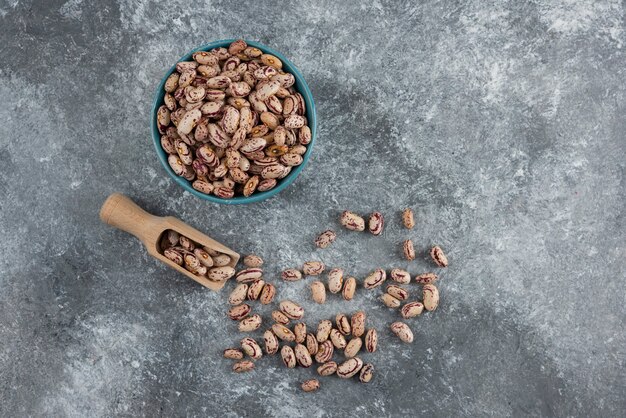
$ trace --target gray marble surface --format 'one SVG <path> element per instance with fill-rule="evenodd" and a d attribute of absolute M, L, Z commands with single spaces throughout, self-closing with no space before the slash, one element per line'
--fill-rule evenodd
<path fill-rule="evenodd" d="M 624 3 L 618 1 L 344 2 L 255 2 L 119 1 L 11 1 L 0 1 L 0 229 L 5 240 L 0 250 L 0 416 L 28 416 L 619 416 L 626 410 L 625 175 L 626 131 Z M 152 93 L 165 70 L 186 51 L 208 41 L 239 36 L 260 41 L 285 53 L 301 69 L 312 89 L 318 109 L 318 142 L 309 165 L 289 189 L 262 204 L 234 207 L 207 204 L 186 193 L 166 176 L 156 157 L 148 130 Z M 310 326 L 341 311 L 366 310 L 381 336 L 380 352 L 364 356 L 378 371 L 371 385 L 325 377 L 318 394 L 302 394 L 298 383 L 316 373 L 311 369 L 286 370 L 276 358 L 264 358 L 252 374 L 234 375 L 220 353 L 242 337 L 225 317 L 226 292 L 212 293 L 151 259 L 137 239 L 100 223 L 97 213 L 106 196 L 116 190 L 127 194 L 152 213 L 175 215 L 242 253 L 256 252 L 266 258 L 266 278 L 278 286 L 279 297 L 301 300 Z M 377 291 L 360 290 L 350 304 L 332 295 L 324 306 L 314 306 L 307 293 L 310 279 L 289 285 L 278 280 L 280 270 L 314 258 L 345 269 L 360 279 L 373 267 L 405 267 L 415 273 L 433 268 L 423 253 L 434 242 L 449 253 L 450 267 L 442 272 L 440 309 L 409 322 L 417 338 L 412 345 L 401 344 L 387 329 L 398 314 L 380 306 Z M 311 242 L 326 227 L 338 228 L 337 215 L 344 209 L 384 212 L 388 226 L 382 238 L 342 231 L 332 249 L 316 250 Z M 398 243 L 410 236 L 421 254 L 412 264 L 402 260 Z M 399 211 L 408 205 L 416 210 L 417 227 L 410 233 L 400 227 Z M 258 309 L 269 322 L 269 309 Z"/>

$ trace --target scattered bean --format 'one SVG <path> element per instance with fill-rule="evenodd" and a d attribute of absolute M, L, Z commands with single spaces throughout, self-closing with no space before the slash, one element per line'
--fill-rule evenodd
<path fill-rule="evenodd" d="M 250 332 L 256 330 L 260 327 L 262 323 L 262 319 L 260 315 L 254 314 L 244 319 L 239 322 L 239 332 Z"/>
<path fill-rule="evenodd" d="M 259 299 L 261 293 L 265 286 L 265 281 L 262 279 L 257 279 L 249 285 L 248 291 L 247 294 L 247 298 L 250 300 L 255 300 Z"/>
<path fill-rule="evenodd" d="M 362 383 L 369 383 L 373 377 L 374 369 L 373 365 L 369 363 L 363 366 L 360 372 L 359 379 Z"/>
<path fill-rule="evenodd" d="M 318 247 L 323 249 L 326 248 L 336 240 L 336 233 L 333 231 L 329 229 L 321 233 L 315 240 L 315 245 Z M 292 155 L 296 155 L 298 154 L 294 154 Z"/>
<path fill-rule="evenodd" d="M 389 285 L 386 290 L 388 294 L 400 301 L 404 301 L 407 300 L 409 295 L 407 290 L 399 286 L 395 285 Z"/>
<path fill-rule="evenodd" d="M 318 325 L 316 337 L 318 342 L 322 343 L 328 340 L 330 333 L 332 329 L 332 322 L 328 320 L 321 320 Z"/>
<path fill-rule="evenodd" d="M 292 269 L 287 269 L 282 272 L 281 277 L 283 280 L 288 281 L 296 281 L 301 279 L 302 278 L 302 274 L 299 270 L 291 268 Z"/>
<path fill-rule="evenodd" d="M 362 342 L 361 338 L 357 337 L 354 337 L 349 341 L 344 350 L 344 355 L 349 358 L 351 357 L 355 357 L 358 353 L 360 350 L 362 346 Z"/>
<path fill-rule="evenodd" d="M 275 310 L 277 311 L 273 311 L 271 315 L 273 320 L 277 323 L 283 325 L 284 325 L 288 324 L 290 320 L 285 314 L 280 311 Z"/>
<path fill-rule="evenodd" d="M 356 337 L 360 337 L 364 334 L 365 330 L 366 315 L 364 311 L 359 311 L 352 315 L 351 320 L 351 327 L 352 335 Z"/>
<path fill-rule="evenodd" d="M 402 306 L 400 313 L 403 318 L 406 319 L 412 318 L 420 315 L 424 309 L 424 305 L 419 302 L 410 302 Z"/>
<path fill-rule="evenodd" d="M 408 239 L 403 242 L 403 251 L 404 257 L 408 260 L 413 260 L 417 257 L 416 256 L 413 243 L 411 240 Z"/>
<path fill-rule="evenodd" d="M 306 345 L 308 350 L 311 355 L 313 355 L 317 354 L 319 348 L 319 344 L 316 337 L 313 333 L 308 333 L 306 336 Z"/>
<path fill-rule="evenodd" d="M 303 391 L 306 392 L 312 392 L 317 391 L 320 387 L 320 382 L 316 379 L 308 379 L 303 382 L 301 386 Z"/>
<path fill-rule="evenodd" d="M 415 276 L 415 282 L 421 284 L 431 284 L 435 282 L 438 278 L 438 277 L 435 273 L 427 272 L 429 273 L 425 273 Z"/>
<path fill-rule="evenodd" d="M 241 305 L 231 307 L 228 312 L 227 314 L 230 319 L 239 321 L 243 319 L 249 315 L 251 311 L 251 307 L 249 305 L 245 304 L 241 304 Z"/>
<path fill-rule="evenodd" d="M 330 339 L 336 349 L 343 349 L 345 348 L 347 343 L 345 337 L 336 329 L 332 329 L 330 333 Z"/>
<path fill-rule="evenodd" d="M 341 291 L 343 284 L 343 275 L 344 271 L 339 268 L 332 268 L 328 273 L 328 288 L 331 293 L 337 293 Z"/>
<path fill-rule="evenodd" d="M 384 218 L 381 212 L 373 212 L 370 216 L 368 224 L 368 228 L 369 232 L 376 236 L 381 235 L 383 231 L 384 225 Z"/>
<path fill-rule="evenodd" d="M 307 328 L 305 323 L 296 323 L 293 330 L 295 337 L 295 341 L 298 343 L 304 343 L 306 339 L 307 333 Z"/>
<path fill-rule="evenodd" d="M 352 377 L 358 373 L 363 366 L 363 362 L 359 357 L 354 357 L 347 360 L 338 366 L 336 373 L 341 378 L 347 379 Z"/>
<path fill-rule="evenodd" d="M 448 262 L 447 258 L 440 246 L 435 246 L 430 250 L 430 255 L 433 260 L 437 266 L 442 267 L 446 267 L 448 266 Z"/>
<path fill-rule="evenodd" d="M 406 284 L 410 283 L 410 275 L 407 271 L 395 268 L 391 270 L 390 275 L 391 279 L 398 283 L 402 284 Z"/>
<path fill-rule="evenodd" d="M 242 360 L 244 361 L 239 361 L 235 363 L 234 363 L 232 368 L 234 372 L 239 373 L 247 372 L 253 370 L 255 366 L 254 362 L 246 360 Z"/>
<path fill-rule="evenodd" d="M 326 298 L 326 294 L 325 287 L 323 283 L 319 281 L 315 281 L 311 283 L 311 289 L 312 297 L 315 302 L 319 304 L 321 304 L 325 303 Z"/>
<path fill-rule="evenodd" d="M 265 347 L 265 352 L 269 355 L 273 355 L 277 353 L 279 346 L 279 342 L 276 336 L 272 330 L 266 330 L 263 335 L 264 339 Z"/>
<path fill-rule="evenodd" d="M 290 329 L 285 326 L 277 323 L 272 325 L 272 330 L 275 335 L 282 340 L 287 342 L 291 342 L 295 341 L 295 335 Z"/>
<path fill-rule="evenodd" d="M 293 302 L 288 300 L 283 300 L 285 301 L 280 302 L 279 307 L 280 311 L 285 314 L 288 318 L 293 319 L 301 319 L 304 314 L 304 309 L 297 304 Z"/>
<path fill-rule="evenodd" d="M 281 357 L 285 366 L 289 368 L 294 368 L 296 365 L 296 359 L 295 354 L 293 350 L 290 346 L 285 345 L 280 349 Z"/>
<path fill-rule="evenodd" d="M 379 268 L 370 273 L 364 280 L 364 287 L 367 289 L 372 289 L 381 285 L 386 279 L 386 274 L 385 270 Z"/>
<path fill-rule="evenodd" d="M 365 227 L 365 223 L 364 219 L 355 213 L 348 211 L 344 211 L 340 217 L 340 223 L 346 228 L 350 230 L 357 231 L 364 231 Z"/>
<path fill-rule="evenodd" d="M 427 284 L 422 287 L 423 295 L 423 304 L 425 309 L 429 311 L 434 311 L 438 307 L 439 299 L 439 294 L 438 290 L 436 286 L 432 284 Z"/>
<path fill-rule="evenodd" d="M 239 349 L 235 348 L 227 348 L 229 349 L 224 350 L 224 355 L 223 353 L 224 358 L 236 360 L 242 360 L 244 356 L 243 352 Z"/>
<path fill-rule="evenodd" d="M 325 363 L 331 360 L 334 352 L 334 346 L 330 340 L 327 340 L 319 344 L 318 352 L 316 353 L 315 358 L 316 362 L 321 363 Z"/>
<path fill-rule="evenodd" d="M 298 364 L 302 367 L 309 368 L 312 364 L 312 359 L 311 355 L 308 351 L 307 347 L 305 345 L 298 343 L 294 349 L 295 356 Z"/>
<path fill-rule="evenodd" d="M 345 281 L 343 291 L 342 293 L 344 300 L 349 301 L 353 299 L 356 288 L 356 279 L 353 277 L 348 277 Z"/>
<path fill-rule="evenodd" d="M 259 299 L 261 303 L 261 304 L 266 305 L 272 302 L 274 298 L 276 293 L 276 289 L 274 285 L 270 283 L 266 283 L 261 292 Z"/>
<path fill-rule="evenodd" d="M 411 229 L 415 226 L 414 215 L 412 209 L 408 208 L 407 208 L 403 211 L 402 216 L 402 220 L 404 225 L 407 229 Z"/>
<path fill-rule="evenodd" d="M 262 352 L 260 347 L 254 338 L 247 337 L 243 339 L 240 342 L 243 352 L 249 356 L 254 359 L 260 359 L 262 356 Z"/>
<path fill-rule="evenodd" d="M 337 363 L 333 361 L 329 361 L 320 365 L 317 369 L 318 374 L 322 376 L 329 376 L 336 373 L 337 369 Z"/>
<path fill-rule="evenodd" d="M 392 331 L 398 338 L 404 342 L 409 343 L 413 342 L 413 334 L 410 328 L 404 323 L 399 321 L 392 323 L 390 327 Z"/>
<path fill-rule="evenodd" d="M 312 276 L 316 276 L 320 274 L 324 271 L 325 267 L 324 263 L 317 261 L 309 261 L 304 263 L 302 270 L 302 272 L 306 275 Z"/>
<path fill-rule="evenodd" d="M 250 268 L 259 268 L 263 265 L 263 261 L 262 258 L 256 255 L 252 254 L 245 256 L 243 260 L 244 265 Z"/>

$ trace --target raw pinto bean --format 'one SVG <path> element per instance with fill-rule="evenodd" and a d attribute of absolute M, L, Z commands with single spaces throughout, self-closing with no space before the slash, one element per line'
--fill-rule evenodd
<path fill-rule="evenodd" d="M 295 334 L 288 328 L 284 325 L 276 323 L 272 325 L 272 330 L 276 336 L 282 340 L 287 342 L 291 342 L 295 341 Z"/>
<path fill-rule="evenodd" d="M 317 261 L 308 261 L 303 264 L 303 268 L 302 271 L 305 275 L 312 276 L 318 276 L 324 271 L 325 267 L 324 263 Z"/>
<path fill-rule="evenodd" d="M 427 273 L 423 273 L 415 276 L 415 282 L 419 284 L 431 284 L 435 282 L 438 278 L 437 274 L 429 272 Z"/>
<path fill-rule="evenodd" d="M 416 255 L 413 243 L 411 240 L 408 239 L 403 242 L 403 253 L 405 258 L 410 261 L 415 259 Z"/>
<path fill-rule="evenodd" d="M 388 294 L 401 301 L 404 301 L 408 299 L 409 294 L 407 290 L 399 286 L 395 285 L 391 285 L 387 286 L 386 291 Z"/>
<path fill-rule="evenodd" d="M 438 246 L 433 246 L 430 252 L 430 256 L 437 266 L 442 267 L 447 267 L 448 265 L 448 260 L 442 249 Z"/>
<path fill-rule="evenodd" d="M 356 279 L 353 277 L 348 277 L 345 281 L 342 293 L 344 300 L 349 301 L 353 299 L 356 288 Z"/>
<path fill-rule="evenodd" d="M 260 327 L 262 323 L 262 319 L 260 315 L 254 314 L 244 319 L 239 322 L 239 327 L 238 327 L 240 332 L 250 332 L 256 330 Z"/>
<path fill-rule="evenodd" d="M 361 338 L 357 337 L 353 337 L 347 344 L 344 350 L 344 355 L 348 358 L 355 357 L 358 353 L 360 350 L 362 346 L 362 342 Z"/>
<path fill-rule="evenodd" d="M 281 357 L 285 366 L 289 368 L 294 368 L 296 365 L 296 358 L 295 354 L 293 350 L 290 346 L 284 345 L 281 349 Z"/>
<path fill-rule="evenodd" d="M 364 219 L 355 213 L 348 211 L 344 211 L 340 217 L 340 223 L 346 228 L 353 231 L 364 231 L 365 227 L 365 223 Z"/>
<path fill-rule="evenodd" d="M 342 288 L 343 284 L 343 275 L 344 273 L 343 269 L 337 268 L 332 268 L 328 273 L 328 288 L 331 293 L 335 294 L 340 292 Z"/>
<path fill-rule="evenodd" d="M 251 307 L 246 304 L 242 304 L 237 306 L 231 307 L 227 313 L 230 319 L 239 321 L 243 319 L 249 315 L 251 311 Z"/>
<path fill-rule="evenodd" d="M 335 374 L 337 370 L 337 363 L 333 361 L 328 361 L 330 362 L 324 363 L 317 368 L 317 371 L 319 375 L 324 376 L 329 376 Z"/>
<path fill-rule="evenodd" d="M 247 337 L 242 339 L 240 343 L 241 347 L 245 354 L 254 359 L 260 359 L 262 356 L 262 352 L 261 348 L 253 338 Z"/>
<path fill-rule="evenodd" d="M 224 358 L 236 360 L 242 360 L 244 356 L 243 352 L 239 349 L 235 348 L 227 348 L 229 349 L 225 349 L 223 354 Z"/>
<path fill-rule="evenodd" d="M 289 300 L 285 300 L 279 303 L 279 307 L 280 311 L 284 313 L 288 318 L 293 319 L 301 319 L 304 314 L 304 309 L 297 304 Z"/>
<path fill-rule="evenodd" d="M 398 283 L 403 284 L 408 284 L 410 281 L 410 275 L 407 271 L 395 268 L 390 271 L 390 276 L 392 280 Z"/>
<path fill-rule="evenodd" d="M 346 347 L 347 343 L 345 337 L 336 329 L 332 329 L 330 335 L 330 339 L 336 349 L 343 349 Z"/>
<path fill-rule="evenodd" d="M 397 321 L 391 324 L 390 328 L 395 335 L 401 340 L 406 343 L 410 343 L 413 342 L 413 334 L 410 328 L 405 323 Z"/>
<path fill-rule="evenodd" d="M 401 316 L 405 319 L 413 318 L 414 317 L 419 316 L 422 312 L 424 308 L 423 304 L 419 302 L 407 302 L 401 309 Z"/>
<path fill-rule="evenodd" d="M 298 343 L 294 349 L 295 356 L 298 364 L 302 367 L 307 368 L 311 366 L 313 362 L 311 355 L 308 351 L 307 347 L 305 345 Z"/>
<path fill-rule="evenodd" d="M 382 213 L 378 212 L 373 212 L 370 216 L 368 223 L 368 229 L 370 233 L 376 236 L 381 235 L 383 231 L 384 225 L 384 219 Z"/>
<path fill-rule="evenodd" d="M 325 342 L 329 338 L 331 330 L 332 330 L 332 322 L 328 320 L 321 320 L 318 325 L 316 337 L 318 342 L 321 343 Z"/>
<path fill-rule="evenodd" d="M 306 392 L 313 392 L 319 390 L 320 386 L 320 382 L 316 379 L 309 379 L 304 381 L 301 385 L 303 391 Z"/>
<path fill-rule="evenodd" d="M 269 355 L 273 355 L 277 353 L 279 346 L 279 342 L 275 334 L 270 330 L 266 330 L 263 335 L 265 346 L 265 352 Z"/>
<path fill-rule="evenodd" d="M 250 284 L 247 293 L 247 298 L 250 300 L 255 300 L 259 299 L 260 296 L 264 287 L 265 287 L 265 281 L 262 279 L 258 279 L 256 280 Z"/>
<path fill-rule="evenodd" d="M 319 348 L 319 344 L 317 340 L 315 335 L 312 333 L 307 333 L 306 338 L 306 345 L 308 350 L 311 355 L 313 355 L 317 354 Z"/>
<path fill-rule="evenodd" d="M 310 287 L 311 287 L 312 298 L 316 303 L 320 304 L 324 304 L 326 299 L 326 293 L 324 284 L 320 281 L 316 281 L 312 282 Z"/>
<path fill-rule="evenodd" d="M 273 320 L 277 323 L 283 325 L 284 325 L 288 324 L 290 320 L 285 314 L 280 311 L 276 310 L 277 311 L 273 311 L 271 315 Z"/>
<path fill-rule="evenodd" d="M 364 311 L 359 311 L 352 315 L 351 320 L 351 324 L 352 335 L 356 337 L 360 337 L 364 334 L 365 330 L 366 315 Z"/>
<path fill-rule="evenodd" d="M 334 352 L 334 346 L 330 340 L 327 340 L 319 344 L 318 352 L 316 353 L 315 358 L 316 362 L 321 363 L 325 363 L 331 360 Z"/>
<path fill-rule="evenodd" d="M 402 215 L 402 219 L 404 226 L 408 229 L 412 229 L 415 225 L 413 209 L 407 208 L 403 211 Z"/>
<path fill-rule="evenodd" d="M 302 278 L 302 274 L 299 270 L 291 268 L 292 269 L 287 269 L 282 272 L 281 274 L 281 278 L 286 281 L 296 281 L 301 279 Z"/>
<path fill-rule="evenodd" d="M 368 383 L 372 380 L 374 373 L 374 368 L 372 364 L 368 363 L 363 366 L 359 374 L 359 378 L 360 382 L 364 383 Z"/>
<path fill-rule="evenodd" d="M 381 285 L 386 279 L 386 274 L 385 270 L 379 268 L 370 273 L 364 280 L 364 287 L 367 289 L 372 289 Z"/>
<path fill-rule="evenodd" d="M 432 284 L 427 284 L 422 287 L 423 297 L 423 304 L 425 309 L 429 311 L 434 311 L 438 307 L 439 299 L 439 294 L 438 290 L 436 286 Z"/>
<path fill-rule="evenodd" d="M 239 373 L 247 372 L 253 370 L 255 366 L 255 363 L 251 361 L 245 360 L 241 361 L 239 361 L 235 363 L 234 363 L 232 368 L 234 372 Z"/>
<path fill-rule="evenodd" d="M 276 292 L 276 289 L 274 285 L 270 283 L 267 283 L 263 288 L 259 297 L 261 304 L 265 305 L 270 304 L 273 300 L 275 296 Z"/>
<path fill-rule="evenodd" d="M 296 323 L 293 330 L 295 337 L 295 341 L 298 343 L 304 343 L 306 339 L 307 332 L 307 328 L 305 323 Z"/>
<path fill-rule="evenodd" d="M 351 328 L 350 321 L 346 315 L 341 313 L 337 314 L 335 320 L 336 320 L 336 324 L 338 331 L 344 335 L 350 335 L 351 333 Z"/>
<path fill-rule="evenodd" d="M 347 360 L 338 366 L 336 373 L 341 378 L 347 379 L 352 377 L 358 373 L 363 366 L 363 362 L 359 357 L 354 357 Z"/>

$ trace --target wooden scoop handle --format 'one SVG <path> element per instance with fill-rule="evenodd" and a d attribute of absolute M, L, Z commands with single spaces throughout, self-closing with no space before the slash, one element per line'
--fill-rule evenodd
<path fill-rule="evenodd" d="M 105 223 L 134 235 L 142 241 L 149 249 L 156 243 L 163 229 L 163 218 L 150 214 L 141 208 L 126 196 L 119 193 L 114 193 L 107 198 L 100 211 L 100 219 Z"/>

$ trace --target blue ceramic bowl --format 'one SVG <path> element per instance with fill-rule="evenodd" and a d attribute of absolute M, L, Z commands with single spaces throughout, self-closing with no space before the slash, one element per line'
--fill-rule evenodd
<path fill-rule="evenodd" d="M 175 71 L 175 65 L 170 68 L 159 84 L 156 92 L 152 109 L 151 126 L 153 141 L 159 160 L 171 178 L 188 192 L 199 198 L 220 204 L 242 204 L 258 202 L 269 198 L 277 194 L 289 186 L 295 180 L 309 160 L 316 138 L 317 123 L 315 106 L 312 94 L 303 76 L 293 63 L 280 53 L 257 42 L 245 40 L 248 45 L 261 49 L 264 53 L 268 53 L 277 57 L 282 61 L 284 70 L 294 75 L 295 79 L 295 88 L 303 96 L 306 107 L 306 115 L 312 135 L 312 139 L 303 157 L 303 163 L 293 168 L 289 175 L 279 181 L 273 189 L 263 192 L 256 192 L 249 197 L 239 196 L 229 199 L 225 199 L 202 193 L 194 189 L 189 181 L 175 174 L 167 162 L 167 154 L 162 148 L 160 142 L 160 135 L 157 125 L 156 116 L 158 108 L 163 104 L 164 94 L 164 84 L 168 76 Z M 199 51 L 207 51 L 219 47 L 228 47 L 235 39 L 227 39 L 213 42 L 194 49 L 182 57 L 179 61 L 185 61 L 192 60 L 192 53 Z"/>

